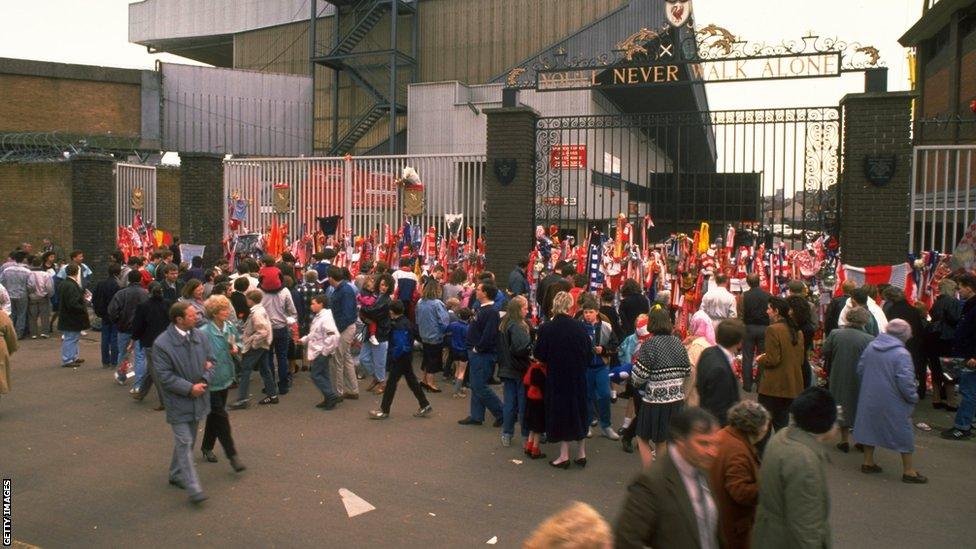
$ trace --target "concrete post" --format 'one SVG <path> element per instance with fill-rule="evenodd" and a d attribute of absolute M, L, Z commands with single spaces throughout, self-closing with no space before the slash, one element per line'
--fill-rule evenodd
<path fill-rule="evenodd" d="M 71 168 L 72 248 L 82 250 L 85 255 L 85 262 L 93 271 L 91 283 L 107 278 L 106 270 L 109 256 L 117 247 L 116 243 L 117 233 L 115 209 L 118 196 L 113 172 L 114 158 L 108 155 L 82 153 L 71 157 Z M 71 250 L 65 249 L 65 255 L 70 254 Z"/>
<path fill-rule="evenodd" d="M 223 254 L 222 244 L 224 211 L 225 206 L 223 188 L 223 155 L 190 153 L 180 153 L 180 235 L 182 243 L 205 245 L 204 258 L 204 265 L 208 267 L 213 265 Z"/>
<path fill-rule="evenodd" d="M 914 92 L 851 94 L 841 100 L 844 124 L 843 173 L 840 189 L 840 239 L 843 262 L 857 266 L 888 265 L 906 262 L 908 253 L 909 207 L 912 166 L 911 109 Z M 888 182 L 880 185 L 871 183 L 866 176 L 866 163 L 868 158 L 895 157 L 894 174 Z"/>
<path fill-rule="evenodd" d="M 487 117 L 487 160 L 484 177 L 486 208 L 486 231 L 487 269 L 495 273 L 500 287 L 507 287 L 508 274 L 516 265 L 519 260 L 526 259 L 534 243 L 534 232 L 533 227 L 536 198 L 535 194 L 536 124 L 539 114 L 527 106 L 484 110 Z M 503 184 L 496 175 L 496 161 L 515 161 L 515 177 L 510 183 Z"/>

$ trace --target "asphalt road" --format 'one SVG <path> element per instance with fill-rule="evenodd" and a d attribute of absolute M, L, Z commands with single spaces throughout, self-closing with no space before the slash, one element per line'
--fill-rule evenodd
<path fill-rule="evenodd" d="M 0 400 L 0 477 L 13 479 L 13 539 L 40 547 L 181 546 L 476 547 L 497 536 L 497 547 L 517 547 L 541 520 L 574 499 L 590 503 L 612 522 L 624 497 L 626 483 L 639 469 L 639 457 L 621 452 L 619 443 L 596 437 L 588 442 L 589 466 L 562 471 L 524 458 L 516 441 L 512 448 L 501 448 L 498 429 L 456 425 L 466 414 L 468 401 L 453 400 L 448 392 L 431 396 L 435 414 L 425 419 L 412 418 L 417 403 L 402 385 L 387 421 L 368 421 L 367 414 L 377 403 L 373 396 L 343 403 L 329 413 L 313 406 L 321 400 L 305 373 L 298 374 L 293 390 L 277 405 L 230 412 L 239 455 L 249 468 L 243 474 L 234 474 L 218 446 L 219 464 L 204 463 L 196 451 L 197 470 L 210 499 L 197 509 L 189 503 L 185 493 L 166 484 L 173 437 L 162 412 L 154 412 L 155 395 L 138 404 L 99 367 L 97 332 L 81 342 L 85 366 L 73 370 L 58 367 L 58 341 L 25 341 L 13 358 L 13 392 Z M 976 441 L 951 442 L 938 439 L 937 430 L 951 423 L 949 414 L 933 411 L 927 401 L 920 405 L 916 420 L 929 422 L 936 430 L 917 433 L 916 467 L 931 479 L 927 486 L 900 483 L 900 459 L 890 451 L 877 454 L 885 473 L 871 476 L 859 473 L 860 454 L 840 454 L 830 443 L 830 479 L 833 535 L 836 547 L 963 547 L 973 542 L 968 522 L 976 486 L 973 470 Z M 377 509 L 349 519 L 338 493 L 346 488 Z M 615 425 L 624 412 L 620 403 L 614 409 Z"/>

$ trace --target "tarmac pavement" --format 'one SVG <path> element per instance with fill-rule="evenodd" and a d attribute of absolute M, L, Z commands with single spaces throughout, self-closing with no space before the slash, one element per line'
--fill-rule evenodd
<path fill-rule="evenodd" d="M 456 425 L 467 413 L 468 400 L 454 400 L 449 391 L 429 396 L 435 410 L 431 418 L 413 418 L 417 403 L 402 381 L 388 421 L 369 421 L 367 411 L 378 407 L 378 398 L 367 394 L 327 412 L 314 407 L 321 399 L 305 372 L 297 374 L 292 391 L 277 404 L 230 412 L 235 442 L 248 471 L 234 474 L 218 443 L 218 463 L 203 462 L 198 445 L 194 455 L 201 482 L 210 499 L 198 508 L 189 503 L 186 493 L 166 483 L 173 441 L 163 413 L 154 411 L 155 393 L 136 403 L 100 364 L 96 331 L 80 343 L 85 364 L 76 370 L 59 367 L 59 340 L 24 341 L 12 360 L 12 392 L 0 398 L 0 477 L 12 480 L 12 528 L 15 541 L 41 547 L 176 546 L 237 547 L 477 547 L 497 536 L 498 547 L 518 547 L 538 523 L 573 499 L 588 502 L 613 523 L 630 479 L 639 469 L 639 457 L 622 453 L 620 443 L 596 437 L 587 441 L 588 467 L 557 470 L 522 455 L 518 436 L 510 448 L 500 447 L 500 429 Z M 968 526 L 976 485 L 973 469 L 976 441 L 953 442 L 940 439 L 937 432 L 951 424 L 951 415 L 933 410 L 927 400 L 919 405 L 916 420 L 932 424 L 933 432 L 917 431 L 916 467 L 931 480 L 927 485 L 902 484 L 899 456 L 887 450 L 876 453 L 882 475 L 860 474 L 860 453 L 842 454 L 829 443 L 833 538 L 836 548 L 964 547 L 973 541 Z M 374 506 L 375 510 L 349 518 L 339 493 L 344 488 Z M 614 406 L 615 426 L 623 415 L 623 401 Z M 253 374 L 252 390 L 260 392 L 259 375 Z M 558 449 L 549 444 L 550 459 Z"/>

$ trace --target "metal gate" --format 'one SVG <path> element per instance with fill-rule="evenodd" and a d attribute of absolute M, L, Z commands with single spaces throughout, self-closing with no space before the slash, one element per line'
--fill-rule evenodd
<path fill-rule="evenodd" d="M 911 191 L 910 252 L 915 254 L 935 250 L 950 253 L 966 231 L 972 221 L 976 220 L 976 151 L 976 145 L 935 145 L 914 147 Z"/>
<path fill-rule="evenodd" d="M 649 214 L 655 225 L 650 236 L 658 240 L 673 232 L 689 232 L 705 221 L 720 230 L 727 224 L 736 225 L 740 235 L 752 230 L 796 246 L 823 231 L 837 231 L 837 189 L 840 161 L 841 110 L 836 107 L 820 107 L 676 113 L 627 114 L 540 118 L 537 125 L 536 224 L 555 225 L 565 234 L 582 235 L 593 225 L 607 232 L 608 224 L 622 212 L 633 224 Z"/>
<path fill-rule="evenodd" d="M 426 155 L 422 156 L 392 156 L 230 160 L 225 162 L 224 196 L 230 202 L 243 201 L 243 219 L 238 232 L 267 232 L 273 222 L 287 225 L 289 238 L 294 240 L 312 232 L 318 227 L 317 217 L 342 216 L 338 229 L 340 236 L 347 231 L 359 236 L 383 230 L 386 224 L 396 231 L 404 219 L 402 191 L 398 181 L 405 167 L 412 167 L 417 171 L 424 186 L 424 206 L 422 215 L 410 217 L 410 222 L 423 228 L 435 227 L 440 235 L 447 231 L 446 215 L 462 215 L 462 226 L 472 228 L 478 236 L 484 228 L 483 174 L 485 161 L 484 155 Z M 225 227 L 229 227 L 231 208 L 225 210 Z"/>
<path fill-rule="evenodd" d="M 136 214 L 140 215 L 143 221 L 155 223 L 157 219 L 157 180 L 156 167 L 135 164 L 117 163 L 115 167 L 116 200 L 115 207 L 117 226 L 131 226 Z"/>

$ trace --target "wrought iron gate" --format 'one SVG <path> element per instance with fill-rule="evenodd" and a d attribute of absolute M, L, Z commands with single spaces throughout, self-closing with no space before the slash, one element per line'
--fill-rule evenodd
<path fill-rule="evenodd" d="M 649 214 L 655 223 L 650 238 L 661 239 L 674 232 L 688 232 L 704 221 L 719 229 L 728 224 L 761 233 L 796 246 L 818 233 L 837 231 L 837 187 L 840 163 L 841 110 L 836 107 L 818 107 L 677 113 L 627 114 L 540 118 L 536 133 L 536 225 L 557 226 L 565 234 L 582 235 L 593 225 L 605 231 L 621 212 L 634 224 Z"/>
<path fill-rule="evenodd" d="M 157 223 L 157 178 L 156 167 L 136 164 L 117 163 L 115 167 L 116 200 L 115 209 L 117 226 L 130 226 L 134 220 L 135 214 L 139 214 L 144 222 Z"/>

